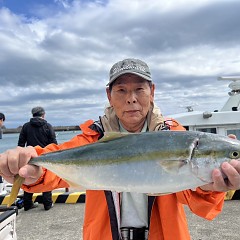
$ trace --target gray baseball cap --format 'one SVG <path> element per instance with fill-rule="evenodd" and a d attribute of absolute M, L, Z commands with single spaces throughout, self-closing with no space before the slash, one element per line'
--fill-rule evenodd
<path fill-rule="evenodd" d="M 125 59 L 114 64 L 110 70 L 109 79 L 109 83 L 106 85 L 108 86 L 112 83 L 119 77 L 124 74 L 129 73 L 131 73 L 139 76 L 147 80 L 148 81 L 152 81 L 151 74 L 148 65 L 144 62 L 138 59 L 128 58 L 130 59 Z"/>

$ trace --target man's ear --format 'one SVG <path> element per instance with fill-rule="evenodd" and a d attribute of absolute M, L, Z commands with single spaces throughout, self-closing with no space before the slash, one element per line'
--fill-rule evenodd
<path fill-rule="evenodd" d="M 106 88 L 106 91 L 109 102 L 111 105 L 111 93 L 109 88 Z"/>
<path fill-rule="evenodd" d="M 151 95 L 152 99 L 151 99 L 153 103 L 154 99 L 155 88 L 155 84 L 152 84 L 151 89 Z"/>

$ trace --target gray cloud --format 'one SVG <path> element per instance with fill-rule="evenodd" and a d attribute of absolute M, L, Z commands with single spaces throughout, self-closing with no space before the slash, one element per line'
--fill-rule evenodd
<path fill-rule="evenodd" d="M 19 126 L 29 119 L 31 108 L 37 105 L 45 106 L 47 113 L 47 120 L 54 125 L 76 125 L 90 118 L 97 119 L 103 112 L 104 107 L 107 103 L 105 92 L 105 87 L 108 80 L 108 71 L 113 63 L 124 58 L 130 57 L 141 58 L 149 64 L 157 87 L 156 96 L 156 101 L 165 115 L 184 111 L 184 105 L 193 104 L 195 109 L 213 110 L 221 107 L 227 95 L 229 81 L 221 82 L 216 80 L 217 76 L 227 74 L 239 75 L 240 49 L 238 42 L 240 31 L 237 25 L 240 20 L 238 12 L 240 5 L 239 1 L 199 1 L 195 3 L 189 0 L 183 1 L 177 5 L 172 1 L 165 2 L 159 1 L 150 1 L 147 5 L 140 1 L 110 0 L 112 1 L 56 1 L 50 5 L 32 6 L 25 15 L 17 13 L 10 9 L 0 8 L 0 69 L 1 95 L 0 108 L 7 116 L 6 127 L 13 127 Z"/>

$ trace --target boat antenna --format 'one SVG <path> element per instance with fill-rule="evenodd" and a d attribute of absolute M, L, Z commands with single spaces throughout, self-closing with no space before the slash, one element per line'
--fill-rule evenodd
<path fill-rule="evenodd" d="M 240 76 L 221 76 L 223 77 L 218 77 L 218 80 L 228 80 L 232 81 L 229 85 L 228 87 L 231 89 L 231 92 L 228 93 L 230 97 L 226 103 L 223 107 L 221 111 L 238 111 L 240 106 L 240 96 L 239 98 L 240 90 Z"/>

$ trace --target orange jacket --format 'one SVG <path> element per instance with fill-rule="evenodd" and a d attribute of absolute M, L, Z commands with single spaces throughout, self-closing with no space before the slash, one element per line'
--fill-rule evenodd
<path fill-rule="evenodd" d="M 224 200 L 225 193 L 209 192 L 202 191 L 199 187 L 195 191 L 189 190 L 167 195 L 155 197 L 152 207 L 151 214 L 150 223 L 149 240 L 158 240 L 162 239 L 167 240 L 190 240 L 190 236 L 188 230 L 187 222 L 183 206 L 183 204 L 188 205 L 192 212 L 193 212 L 201 217 L 211 220 L 218 214 L 221 212 Z M 83 240 L 114 240 L 113 235 L 112 227 L 109 214 L 110 210 L 106 200 L 106 191 L 96 191 L 88 190 L 86 192 L 85 215 L 83 230 Z M 87 144 L 98 141 L 99 134 L 88 127 L 94 122 L 90 120 L 81 125 L 82 134 L 76 136 L 68 142 L 59 145 L 51 144 L 44 148 L 36 147 L 38 154 L 46 153 L 47 152 L 70 148 Z M 33 185 L 29 186 L 23 185 L 23 190 L 31 192 L 36 192 L 49 191 L 57 188 L 68 187 L 68 184 L 63 180 L 48 170 L 44 169 L 44 175 Z M 178 123 L 174 122 L 174 124 L 169 128 L 176 130 L 182 130 L 183 128 Z"/>

